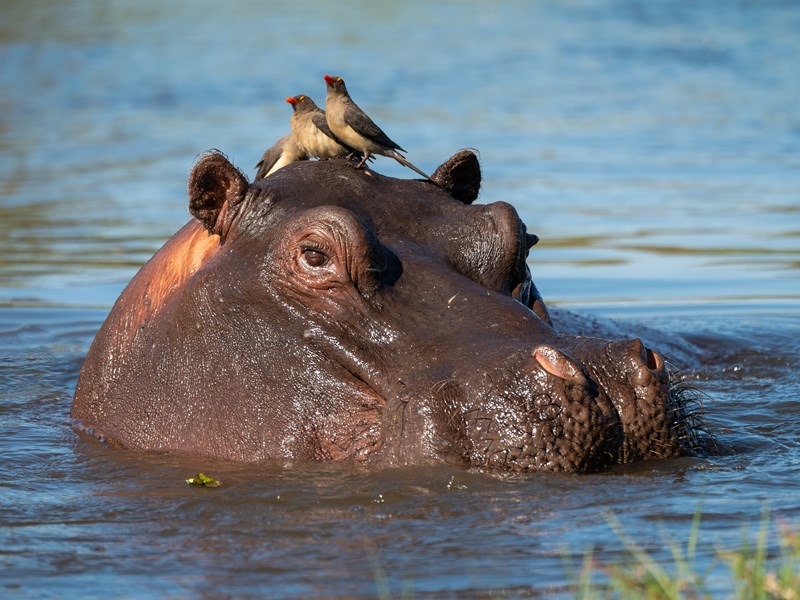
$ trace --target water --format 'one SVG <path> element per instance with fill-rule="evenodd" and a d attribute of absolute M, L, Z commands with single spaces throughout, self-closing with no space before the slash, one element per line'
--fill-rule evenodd
<path fill-rule="evenodd" d="M 3 594 L 20 597 L 311 596 L 366 597 L 407 592 L 419 597 L 569 595 L 563 557 L 579 561 L 589 546 L 608 564 L 624 552 L 608 514 L 667 567 L 671 562 L 669 544 L 687 539 L 693 514 L 702 509 L 700 567 L 715 564 L 714 547 L 737 547 L 743 536 L 754 535 L 767 508 L 774 522 L 800 528 L 800 416 L 797 368 L 800 361 L 800 69 L 800 6 L 791 2 L 606 2 L 406 3 L 7 2 L 0 7 L 0 477 L 0 584 Z M 444 467 L 371 473 L 349 465 L 234 465 L 137 455 L 105 447 L 77 435 L 67 414 L 82 358 L 112 303 L 141 264 L 186 220 L 185 178 L 197 153 L 217 146 L 249 173 L 265 148 L 289 130 L 287 96 L 305 92 L 322 103 L 325 72 L 345 76 L 355 98 L 407 150 L 412 161 L 428 172 L 462 146 L 480 150 L 485 175 L 481 201 L 511 201 L 541 241 L 530 261 L 539 288 L 550 303 L 660 329 L 701 346 L 710 356 L 687 372 L 705 394 L 708 423 L 735 452 L 729 456 L 650 463 L 594 475 L 505 477 Z M 191 489 L 182 480 L 200 470 L 216 475 L 225 485 L 217 490 Z M 708 585 L 719 596 L 731 590 L 723 564 L 714 567 Z M 375 168 L 391 176 L 412 176 L 385 158 Z"/>

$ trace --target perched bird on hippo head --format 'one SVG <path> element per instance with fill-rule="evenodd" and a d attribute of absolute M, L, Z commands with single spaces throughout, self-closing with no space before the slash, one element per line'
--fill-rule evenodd
<path fill-rule="evenodd" d="M 430 181 L 430 177 L 407 160 L 398 151 L 406 152 L 398 144 L 389 138 L 351 98 L 347 90 L 344 80 L 340 77 L 325 75 L 324 79 L 327 85 L 326 112 L 327 122 L 334 135 L 343 143 L 363 153 L 364 157 L 356 168 L 360 168 L 373 153 L 393 158 L 401 164 L 415 171 Z"/>
<path fill-rule="evenodd" d="M 292 133 L 279 139 L 273 146 L 266 150 L 261 159 L 256 165 L 257 172 L 255 178 L 255 182 L 272 174 L 281 168 L 295 161 L 308 160 L 308 155 L 298 147 L 293 138 Z"/>
<path fill-rule="evenodd" d="M 342 144 L 331 130 L 327 122 L 325 112 L 317 106 L 309 96 L 303 95 L 299 95 L 292 97 L 286 98 L 286 102 L 292 105 L 293 113 L 290 121 L 293 138 L 300 150 L 310 157 L 325 159 L 347 156 L 354 153 L 353 149 Z"/>

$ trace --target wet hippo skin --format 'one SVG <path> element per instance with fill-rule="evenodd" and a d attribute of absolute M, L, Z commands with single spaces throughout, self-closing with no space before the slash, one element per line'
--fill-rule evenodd
<path fill-rule="evenodd" d="M 220 152 L 203 155 L 188 178 L 191 220 L 141 269 L 122 294 L 95 338 L 80 374 L 71 413 L 81 425 L 111 443 L 131 449 L 211 456 L 234 461 L 291 460 L 350 460 L 385 466 L 445 461 L 465 466 L 515 471 L 594 471 L 613 464 L 689 454 L 697 447 L 697 417 L 674 388 L 663 357 L 637 338 L 609 339 L 584 335 L 573 317 L 551 317 L 534 284 L 526 260 L 538 238 L 527 231 L 511 204 L 473 204 L 480 185 L 480 166 L 473 152 L 461 151 L 438 168 L 431 181 L 391 179 L 343 160 L 297 162 L 252 185 Z"/>

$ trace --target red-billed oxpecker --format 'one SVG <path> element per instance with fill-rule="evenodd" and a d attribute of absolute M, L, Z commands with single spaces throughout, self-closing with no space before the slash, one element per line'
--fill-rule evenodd
<path fill-rule="evenodd" d="M 294 140 L 298 147 L 308 156 L 323 159 L 342 157 L 353 154 L 354 150 L 340 143 L 328 125 L 324 111 L 318 107 L 310 97 L 305 95 L 299 95 L 292 97 L 286 98 L 286 102 L 292 105 L 291 129 Z"/>
<path fill-rule="evenodd" d="M 390 139 L 351 98 L 342 78 L 325 75 L 324 79 L 327 85 L 326 114 L 328 124 L 333 133 L 341 142 L 362 153 L 363 157 L 356 168 L 360 168 L 373 153 L 393 158 L 401 164 L 415 171 L 425 178 L 430 180 L 429 176 L 411 163 L 397 151 L 406 152 L 398 144 Z"/>

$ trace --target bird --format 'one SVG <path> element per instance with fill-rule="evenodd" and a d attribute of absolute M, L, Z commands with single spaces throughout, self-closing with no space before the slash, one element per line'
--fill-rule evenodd
<path fill-rule="evenodd" d="M 286 102 L 292 105 L 291 129 L 293 138 L 298 147 L 308 156 L 323 159 L 337 158 L 353 154 L 354 150 L 342 144 L 332 132 L 327 122 L 325 113 L 308 95 L 298 95 L 286 98 Z"/>
<path fill-rule="evenodd" d="M 326 112 L 327 123 L 335 136 L 344 144 L 362 153 L 363 157 L 355 168 L 360 168 L 373 153 L 393 158 L 401 164 L 413 170 L 430 181 L 429 176 L 411 163 L 397 151 L 406 152 L 403 148 L 389 138 L 350 97 L 344 81 L 341 77 L 335 77 L 325 74 L 324 79 L 327 85 Z"/>
<path fill-rule="evenodd" d="M 299 148 L 294 139 L 291 133 L 280 138 L 273 146 L 266 150 L 261 159 L 256 165 L 257 172 L 254 180 L 257 181 L 270 175 L 285 166 L 295 161 L 308 160 L 308 154 Z"/>

